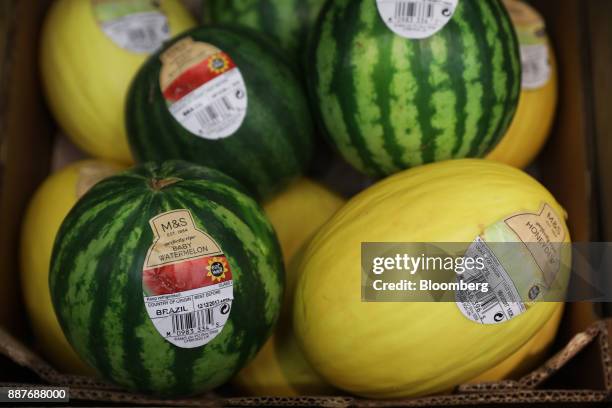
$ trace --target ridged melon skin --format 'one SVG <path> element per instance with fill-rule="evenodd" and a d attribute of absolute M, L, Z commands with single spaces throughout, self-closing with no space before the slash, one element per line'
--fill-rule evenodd
<path fill-rule="evenodd" d="M 136 159 L 141 162 L 177 159 L 186 160 L 220 170 L 242 183 L 252 192 L 262 198 L 268 197 L 279 191 L 302 173 L 310 162 L 313 151 L 313 126 L 306 98 L 294 70 L 284 58 L 254 31 L 242 27 L 216 26 L 194 29 L 172 40 L 157 54 L 151 57 L 135 77 L 128 95 L 126 125 L 131 149 Z M 171 114 L 160 88 L 159 81 L 161 66 L 160 55 L 177 41 L 190 36 L 193 40 L 211 44 L 228 54 L 239 68 L 245 82 L 248 98 L 247 114 L 240 128 L 230 136 L 216 141 L 196 136 L 183 127 Z"/>
<path fill-rule="evenodd" d="M 284 275 L 281 252 L 275 233 L 260 207 L 237 182 L 217 171 L 177 161 L 159 165 L 147 164 L 109 178 L 98 184 L 82 197 L 63 222 L 54 246 L 49 282 L 53 304 L 65 335 L 78 354 L 104 378 L 132 390 L 164 396 L 185 396 L 209 390 L 224 383 L 254 356 L 267 339 L 278 318 L 283 295 Z M 143 299 L 143 267 L 146 254 L 154 241 L 149 219 L 174 209 L 189 209 L 197 227 L 212 237 L 224 251 L 232 270 L 234 298 L 228 320 L 221 333 L 206 345 L 190 349 L 174 346 L 158 333 L 147 313 Z M 160 189 L 151 187 L 152 180 L 170 180 L 177 181 Z"/>
<path fill-rule="evenodd" d="M 294 332 L 307 358 L 315 370 L 333 385 L 351 393 L 372 398 L 402 398 L 443 392 L 475 378 L 508 358 L 537 334 L 560 307 L 555 302 L 537 302 L 524 313 L 502 324 L 482 325 L 466 318 L 455 303 L 415 302 L 363 302 L 361 298 L 361 250 L 363 242 L 473 242 L 484 230 L 511 215 L 522 213 L 538 213 L 544 203 L 548 203 L 561 220 L 565 211 L 542 185 L 518 169 L 485 160 L 464 159 L 432 164 L 405 171 L 388 178 L 361 193 L 347 203 L 314 237 L 303 256 L 294 304 Z M 562 268 L 557 277 L 560 289 L 567 286 L 570 268 Z M 569 242 L 569 233 L 563 221 L 565 242 Z M 572 263 L 565 258 L 565 266 Z"/>
<path fill-rule="evenodd" d="M 338 0 L 326 3 L 312 35 L 308 53 L 311 68 L 307 70 L 309 93 L 330 141 L 351 165 L 368 175 L 383 176 L 426 163 L 469 157 L 482 157 L 494 147 L 507 130 L 517 107 L 521 82 L 521 68 L 517 38 L 504 6 L 499 0 L 460 0 L 452 18 L 444 28 L 426 39 L 407 39 L 392 32 L 381 18 L 374 0 Z"/>

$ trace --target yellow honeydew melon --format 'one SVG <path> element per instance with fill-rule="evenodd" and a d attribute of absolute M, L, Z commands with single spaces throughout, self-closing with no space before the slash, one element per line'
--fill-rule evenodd
<path fill-rule="evenodd" d="M 99 0 L 55 0 L 50 8 L 43 27 L 40 47 L 40 59 L 42 79 L 50 107 L 56 119 L 75 144 L 85 151 L 96 157 L 127 163 L 132 162 L 124 126 L 124 100 L 132 78 L 149 54 L 133 52 L 121 47 L 104 33 L 94 13 L 94 3 L 103 3 Z M 167 18 L 170 36 L 174 36 L 195 25 L 195 21 L 179 0 L 160 0 L 159 8 Z M 115 0 L 116 4 L 127 0 Z"/>
<path fill-rule="evenodd" d="M 80 197 L 97 182 L 106 177 L 123 169 L 122 165 L 100 160 L 84 160 L 72 164 L 53 174 L 38 188 L 29 205 L 22 226 L 20 253 L 21 271 L 21 282 L 26 308 L 38 345 L 46 358 L 62 372 L 74 374 L 93 375 L 94 371 L 85 364 L 75 353 L 63 334 L 55 314 L 51 300 L 48 283 L 49 268 L 54 241 L 61 224 L 65 217 Z"/>
<path fill-rule="evenodd" d="M 553 48 L 547 35 L 543 40 L 548 50 L 548 56 L 550 67 L 550 77 L 545 85 L 534 89 L 522 89 L 516 114 L 507 132 L 500 142 L 487 157 L 487 159 L 504 163 L 520 168 L 524 168 L 534 160 L 544 146 L 550 134 L 555 114 L 558 98 L 558 77 L 556 60 Z M 542 17 L 529 5 L 524 2 L 515 0 L 506 0 L 505 3 L 519 35 L 519 39 L 523 47 L 524 40 L 520 34 L 521 27 L 529 28 L 542 23 Z"/>
<path fill-rule="evenodd" d="M 563 209 L 545 188 L 529 176 L 516 168 L 485 160 L 457 160 L 423 166 L 397 174 L 364 191 L 348 202 L 315 236 L 306 249 L 300 268 L 300 279 L 295 290 L 294 317 L 294 333 L 312 367 L 332 385 L 357 395 L 375 398 L 400 398 L 447 392 L 456 386 L 474 379 L 506 360 L 528 343 L 550 320 L 556 318 L 560 305 L 553 302 L 532 302 L 523 313 L 499 324 L 481 324 L 468 319 L 454 302 L 363 302 L 361 298 L 361 246 L 363 242 L 472 242 L 490 230 L 497 231 L 507 218 L 514 215 L 539 214 L 546 207 L 555 214 L 559 241 L 570 242 Z M 556 288 L 562 295 L 569 279 L 569 247 L 560 245 L 561 266 L 556 274 Z M 522 264 L 511 265 L 515 272 L 528 268 Z M 522 358 L 530 359 L 530 353 L 525 353 Z M 521 241 L 508 236 L 507 241 Z M 512 280 L 525 277 L 514 275 Z"/>

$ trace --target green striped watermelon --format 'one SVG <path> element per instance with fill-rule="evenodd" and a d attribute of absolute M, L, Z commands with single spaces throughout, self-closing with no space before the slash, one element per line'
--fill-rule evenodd
<path fill-rule="evenodd" d="M 300 61 L 302 53 L 305 49 L 307 37 L 319 14 L 325 0 L 209 0 L 204 3 L 204 20 L 220 23 L 238 24 L 250 27 L 267 34 L 279 43 L 283 49 L 290 53 L 295 61 Z"/>
<path fill-rule="evenodd" d="M 278 191 L 303 172 L 310 162 L 313 149 L 313 127 L 307 100 L 294 71 L 288 62 L 255 31 L 241 27 L 200 27 L 177 37 L 146 62 L 133 81 L 128 95 L 126 124 L 130 145 L 135 158 L 140 162 L 182 159 L 217 169 L 235 178 L 260 197 L 266 197 Z"/>
<path fill-rule="evenodd" d="M 180 161 L 171 161 L 160 165 L 146 164 L 102 181 L 81 198 L 62 224 L 54 246 L 49 282 L 54 308 L 67 338 L 79 355 L 107 379 L 130 389 L 165 396 L 184 396 L 209 390 L 224 383 L 253 357 L 269 336 L 279 314 L 284 282 L 282 260 L 275 233 L 260 207 L 237 182 L 217 171 Z"/>
<path fill-rule="evenodd" d="M 335 0 L 327 3 L 314 30 L 309 55 L 314 66 L 309 72 L 309 89 L 331 142 L 353 166 L 368 174 L 380 176 L 422 164 L 454 158 L 481 157 L 494 147 L 505 132 L 514 116 L 520 92 L 521 70 L 518 45 L 511 22 L 502 3 L 497 0 L 459 0 L 453 16 L 440 31 L 425 39 L 415 39 L 395 34 L 381 18 L 376 0 Z M 406 13 L 411 10 L 407 2 L 397 2 L 397 13 Z"/>

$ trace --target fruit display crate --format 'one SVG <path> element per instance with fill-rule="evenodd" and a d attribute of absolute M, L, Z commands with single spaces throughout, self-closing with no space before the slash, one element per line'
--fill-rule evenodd
<path fill-rule="evenodd" d="M 14 364 L 32 371 L 41 382 L 37 384 L 9 381 L 0 385 L 16 387 L 26 386 L 30 387 L 45 386 L 69 387 L 71 400 L 84 402 L 146 405 L 151 406 L 201 406 L 205 407 L 228 406 L 242 407 L 257 406 L 310 406 L 333 407 L 370 407 L 374 408 L 395 407 L 474 406 L 478 405 L 489 406 L 512 404 L 519 406 L 534 403 L 557 404 L 564 407 L 571 403 L 600 403 L 608 401 L 612 386 L 612 320 L 596 322 L 584 331 L 577 334 L 557 353 L 536 370 L 518 379 L 492 383 L 472 384 L 461 386 L 453 394 L 400 400 L 373 400 L 361 399 L 346 395 L 286 397 L 242 397 L 214 394 L 186 399 L 171 400 L 157 399 L 124 391 L 106 383 L 102 383 L 87 377 L 70 376 L 59 373 L 13 337 L 0 330 L 0 352 Z"/>
<path fill-rule="evenodd" d="M 511 404 L 518 406 L 535 403 L 557 406 L 610 402 L 612 393 L 612 321 L 605 320 L 606 306 L 586 302 L 567 304 L 560 331 L 549 359 L 538 368 L 514 380 L 461 385 L 452 394 L 401 400 L 369 400 L 343 394 L 327 396 L 279 397 L 244 397 L 229 388 L 190 399 L 163 400 L 125 391 L 107 383 L 60 372 L 42 358 L 35 347 L 19 288 L 19 267 L 20 230 L 25 210 L 32 196 L 58 160 L 57 138 L 58 128 L 46 106 L 39 74 L 39 45 L 42 22 L 52 0 L 3 0 L 0 6 L 0 386 L 69 387 L 72 402 L 82 404 L 124 404 L 171 406 L 311 406 L 341 407 L 444 406 L 493 406 Z M 609 20 L 612 16 L 612 6 L 605 0 L 535 0 L 531 2 L 543 15 L 558 59 L 559 79 L 559 103 L 551 139 L 529 171 L 548 188 L 568 213 L 568 227 L 574 242 L 608 241 L 612 234 L 612 223 L 608 217 L 612 195 L 609 178 L 611 153 L 608 134 L 612 127 L 606 110 L 609 106 Z M 321 175 L 322 180 L 349 194 L 365 183 L 350 172 L 339 172 Z M 70 154 L 60 148 L 60 154 Z M 199 8 L 196 0 L 192 7 Z"/>

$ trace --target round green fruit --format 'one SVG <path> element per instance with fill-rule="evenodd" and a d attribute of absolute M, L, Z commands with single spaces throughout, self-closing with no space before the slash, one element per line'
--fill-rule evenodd
<path fill-rule="evenodd" d="M 175 38 L 144 64 L 132 83 L 128 97 L 126 123 L 129 142 L 134 156 L 141 162 L 181 159 L 217 169 L 238 180 L 259 197 L 266 197 L 278 191 L 299 175 L 309 164 L 313 150 L 313 126 L 306 98 L 294 71 L 285 58 L 258 33 L 250 29 L 237 27 L 200 27 Z"/>
<path fill-rule="evenodd" d="M 308 76 L 310 93 L 330 140 L 349 163 L 366 174 L 382 176 L 427 163 L 466 157 L 483 157 L 505 133 L 514 116 L 521 88 L 521 68 L 518 44 L 512 24 L 502 3 L 497 0 L 465 0 L 430 3 L 431 9 L 418 6 L 411 8 L 409 2 L 364 0 L 336 0 L 326 3 L 313 34 L 308 60 L 313 62 Z M 418 31 L 419 24 L 411 14 L 420 13 L 430 14 L 438 30 Z M 455 2 L 456 8 L 443 6 Z M 395 8 L 383 9 L 394 2 Z M 400 25 L 413 20 L 413 25 Z M 421 29 L 432 29 L 424 24 Z"/>
<path fill-rule="evenodd" d="M 55 242 L 49 280 L 52 301 L 62 329 L 76 352 L 104 378 L 132 390 L 169 397 L 187 396 L 212 389 L 224 383 L 254 356 L 267 339 L 279 315 L 284 283 L 282 257 L 275 233 L 260 207 L 237 182 L 217 171 L 179 161 L 160 164 L 147 164 L 106 179 L 96 185 L 80 199 L 63 222 Z"/>

